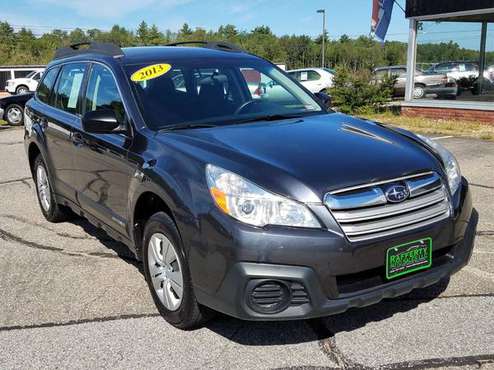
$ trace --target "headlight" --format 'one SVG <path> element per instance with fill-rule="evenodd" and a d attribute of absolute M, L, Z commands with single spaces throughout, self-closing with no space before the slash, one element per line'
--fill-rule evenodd
<path fill-rule="evenodd" d="M 206 167 L 206 177 L 210 192 L 217 206 L 225 213 L 240 221 L 254 226 L 277 225 L 312 228 L 321 228 L 320 224 L 312 213 L 305 205 L 271 193 L 236 174 L 218 167 L 208 164 Z"/>
<path fill-rule="evenodd" d="M 452 194 L 455 194 L 459 187 L 461 182 L 461 174 L 459 165 L 452 153 L 445 148 L 440 144 L 434 141 L 427 137 L 417 134 L 416 134 L 423 142 L 435 150 L 440 156 L 443 162 L 445 171 L 447 175 L 448 179 L 449 186 Z"/>

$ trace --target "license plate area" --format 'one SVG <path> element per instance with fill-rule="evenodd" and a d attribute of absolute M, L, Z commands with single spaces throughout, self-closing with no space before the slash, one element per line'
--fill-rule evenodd
<path fill-rule="evenodd" d="M 431 267 L 432 263 L 432 238 L 425 238 L 414 241 L 398 245 L 388 249 L 386 253 L 386 278 L 389 280 L 408 274 Z"/>

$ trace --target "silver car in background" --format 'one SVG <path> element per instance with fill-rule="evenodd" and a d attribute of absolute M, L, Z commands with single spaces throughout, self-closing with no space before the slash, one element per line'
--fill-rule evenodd
<path fill-rule="evenodd" d="M 420 99 L 432 94 L 439 98 L 446 98 L 455 99 L 458 93 L 458 87 L 456 81 L 445 74 L 428 73 L 417 69 L 415 73 L 415 81 L 413 93 L 413 99 Z M 401 97 L 405 96 L 405 92 L 407 76 L 406 66 L 389 66 L 387 67 L 379 67 L 374 70 L 376 80 L 381 81 L 386 77 L 395 77 L 396 81 L 394 85 L 394 97 Z"/>

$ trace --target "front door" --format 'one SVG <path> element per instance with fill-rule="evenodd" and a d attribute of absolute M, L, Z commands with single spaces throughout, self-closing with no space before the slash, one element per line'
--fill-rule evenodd
<path fill-rule="evenodd" d="M 125 234 L 128 216 L 128 194 L 130 181 L 136 169 L 127 162 L 127 154 L 131 141 L 130 137 L 122 133 L 108 134 L 97 134 L 85 132 L 81 127 L 74 132 L 74 138 L 78 142 L 74 166 L 76 170 L 78 199 L 83 208 L 115 230 Z M 83 107 L 84 112 L 99 110 L 113 110 L 120 122 L 126 122 L 127 117 L 122 100 L 112 73 L 107 67 L 99 64 L 93 64 L 89 75 Z"/>

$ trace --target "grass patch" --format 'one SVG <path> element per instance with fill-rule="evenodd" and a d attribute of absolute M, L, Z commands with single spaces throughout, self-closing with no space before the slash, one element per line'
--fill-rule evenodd
<path fill-rule="evenodd" d="M 7 125 L 7 122 L 3 120 L 0 119 L 0 126 L 5 125 Z"/>
<path fill-rule="evenodd" d="M 395 114 L 391 112 L 361 115 L 362 117 L 368 119 L 382 123 L 389 124 L 419 133 L 426 134 L 447 135 L 469 137 L 494 141 L 494 125 L 458 120 L 436 119 L 417 117 L 408 117 Z"/>

